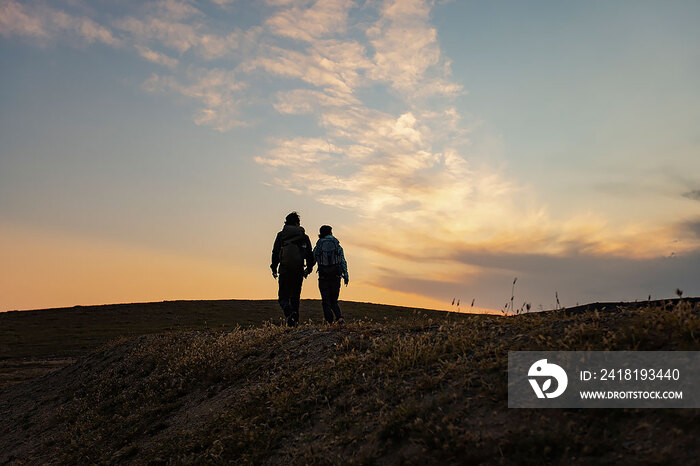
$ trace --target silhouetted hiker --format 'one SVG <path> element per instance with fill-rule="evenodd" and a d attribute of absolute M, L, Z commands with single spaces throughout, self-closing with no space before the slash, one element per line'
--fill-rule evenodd
<path fill-rule="evenodd" d="M 319 284 L 319 289 L 321 294 L 324 317 L 328 323 L 332 323 L 336 319 L 339 324 L 343 324 L 344 322 L 338 303 L 340 288 L 340 280 L 342 276 L 346 287 L 349 282 L 348 270 L 343 250 L 339 242 L 332 234 L 332 226 L 325 225 L 320 228 L 319 239 L 314 248 L 313 253 L 318 264 Z"/>
<path fill-rule="evenodd" d="M 278 265 L 279 267 L 279 287 L 278 298 L 286 319 L 287 325 L 294 326 L 299 322 L 299 304 L 303 280 L 312 272 L 315 262 L 311 247 L 310 239 L 300 225 L 300 217 L 295 211 L 286 216 L 284 227 L 277 235 L 273 246 L 271 262 L 272 276 L 278 278 Z M 306 268 L 303 266 L 306 261 Z"/>

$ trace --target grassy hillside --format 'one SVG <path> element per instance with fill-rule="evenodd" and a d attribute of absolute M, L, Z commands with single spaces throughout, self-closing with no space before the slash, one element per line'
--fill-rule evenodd
<path fill-rule="evenodd" d="M 215 300 L 211 301 L 171 301 L 144 303 L 103 305 L 0 313 L 0 390 L 15 383 L 49 372 L 73 362 L 75 358 L 91 351 L 115 338 L 174 331 L 197 330 L 221 330 L 262 325 L 266 321 L 279 322 L 283 314 L 275 300 Z M 343 311 L 350 321 L 362 318 L 383 321 L 401 318 L 414 310 L 410 308 L 353 302 L 341 302 Z M 313 319 L 322 320 L 320 300 L 303 300 L 301 304 L 301 320 Z M 437 316 L 446 316 L 445 312 L 422 310 Z"/>
<path fill-rule="evenodd" d="M 0 313 L 0 358 L 68 356 L 80 355 L 116 337 L 154 333 L 175 330 L 232 329 L 238 326 L 246 327 L 259 325 L 268 320 L 277 321 L 282 317 L 282 311 L 275 300 L 195 300 L 191 301 L 169 301 L 145 303 L 99 305 L 29 311 L 15 311 Z M 367 318 L 380 320 L 397 318 L 414 309 L 403 307 L 341 301 L 343 312 L 351 319 Z M 323 320 L 320 300 L 301 300 L 301 320 L 312 319 Z M 445 314 L 440 311 L 425 311 Z"/>
<path fill-rule="evenodd" d="M 10 388 L 0 395 L 0 412 L 7 413 L 0 421 L 0 462 L 130 463 L 227 463 L 317 464 L 340 463 L 369 464 L 690 464 L 696 461 L 696 442 L 700 435 L 699 410 L 507 409 L 507 350 L 700 350 L 700 304 L 687 302 L 667 306 L 543 313 L 507 318 L 496 316 L 467 316 L 459 320 L 421 313 L 387 322 L 355 321 L 339 328 L 308 324 L 292 329 L 274 325 L 246 329 L 173 332 L 116 341 L 54 373 Z"/>

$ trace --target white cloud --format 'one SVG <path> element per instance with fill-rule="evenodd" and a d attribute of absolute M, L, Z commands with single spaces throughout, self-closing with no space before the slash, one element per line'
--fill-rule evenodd
<path fill-rule="evenodd" d="M 264 3 L 271 6 L 280 7 L 295 7 L 299 8 L 302 7 L 306 7 L 314 3 L 314 0 L 264 0 Z"/>
<path fill-rule="evenodd" d="M 166 18 L 172 21 L 182 20 L 196 16 L 201 16 L 202 14 L 198 9 L 186 1 L 170 0 L 159 0 L 155 6 L 155 14 L 161 18 Z"/>
<path fill-rule="evenodd" d="M 328 89 L 322 91 L 307 89 L 296 89 L 289 91 L 281 91 L 277 93 L 277 100 L 274 104 L 274 108 L 279 112 L 285 114 L 299 114 L 314 113 L 322 107 L 343 107 L 360 104 L 360 100 L 349 94 L 339 93 L 334 93 L 332 89 Z"/>
<path fill-rule="evenodd" d="M 130 34 L 138 41 L 142 40 L 145 41 L 156 40 L 166 47 L 173 49 L 181 53 L 185 52 L 196 46 L 198 40 L 197 33 L 191 25 L 167 21 L 156 18 L 152 18 L 148 20 L 143 20 L 132 17 L 128 17 L 123 19 L 118 20 L 115 24 L 117 28 Z"/>
<path fill-rule="evenodd" d="M 155 42 L 165 47 L 176 51 L 181 54 L 190 51 L 203 58 L 208 60 L 225 57 L 235 52 L 238 48 L 241 40 L 245 39 L 245 35 L 239 32 L 234 32 L 227 35 L 200 32 L 201 29 L 189 24 L 164 20 L 157 18 L 151 18 L 143 20 L 132 17 L 128 17 L 119 20 L 115 24 L 121 30 L 130 34 L 134 42 L 139 43 Z"/>
<path fill-rule="evenodd" d="M 259 26 L 252 27 L 245 31 L 237 28 L 232 31 L 226 30 L 222 31 L 210 25 L 211 19 L 204 16 L 202 12 L 186 3 L 170 0 L 158 2 L 154 7 L 147 9 L 147 14 L 136 16 L 125 16 L 114 21 L 115 27 L 127 34 L 132 42 L 143 46 L 153 44 L 176 51 L 181 55 L 188 52 L 192 53 L 198 58 L 209 60 L 234 57 L 244 49 L 254 47 L 261 30 Z"/>
<path fill-rule="evenodd" d="M 352 94 L 361 79 L 360 74 L 363 67 L 367 66 L 367 62 L 362 60 L 361 45 L 350 42 L 346 44 L 328 44 L 302 52 L 274 46 L 260 47 L 258 56 L 243 64 L 242 68 L 249 72 L 258 69 L 283 77 L 295 78 L 323 89 L 332 89 L 332 93 Z M 344 55 L 336 54 L 343 45 L 347 48 Z"/>
<path fill-rule="evenodd" d="M 431 3 L 423 0 L 391 0 L 383 3 L 379 20 L 366 31 L 375 52 L 373 59 L 374 65 L 369 72 L 369 76 L 374 79 L 389 82 L 397 90 L 410 95 L 421 95 L 443 94 L 452 95 L 462 92 L 460 86 L 445 79 L 445 75 L 449 75 L 449 62 L 442 60 L 436 30 L 429 22 Z M 427 74 L 430 70 L 439 74 L 432 77 Z"/>
<path fill-rule="evenodd" d="M 16 35 L 33 38 L 43 43 L 50 39 L 65 35 L 69 37 L 77 38 L 89 44 L 97 42 L 117 47 L 121 42 L 112 32 L 109 28 L 101 25 L 89 18 L 82 16 L 73 16 L 61 11 L 42 5 L 31 7 L 26 6 L 12 0 L 5 0 L 0 5 L 0 33 L 4 36 Z"/>
<path fill-rule="evenodd" d="M 332 154 L 336 154 L 340 152 L 339 148 L 331 144 L 326 140 L 315 138 L 297 138 L 289 140 L 281 141 L 276 147 L 265 156 L 255 158 L 256 162 L 274 167 L 293 167 L 306 170 L 313 166 L 330 158 Z"/>
<path fill-rule="evenodd" d="M 154 74 L 144 83 L 143 88 L 150 92 L 172 92 L 183 95 L 198 102 L 200 107 L 194 117 L 195 123 L 199 125 L 209 125 L 220 131 L 227 131 L 235 127 L 248 124 L 241 117 L 241 102 L 243 97 L 241 92 L 247 85 L 238 80 L 234 72 L 225 70 L 212 69 L 210 70 L 190 70 L 187 74 L 187 83 L 183 83 L 174 77 Z"/>
<path fill-rule="evenodd" d="M 274 34 L 298 40 L 311 41 L 337 35 L 346 31 L 349 10 L 353 5 L 353 0 L 319 0 L 309 6 L 307 1 L 300 4 L 294 4 L 294 2 L 277 2 L 292 6 L 278 11 L 266 20 L 266 25 Z"/>
<path fill-rule="evenodd" d="M 43 38 L 48 37 L 48 32 L 42 18 L 33 15 L 21 4 L 11 0 L 7 0 L 0 3 L 0 34 L 7 36 L 16 35 Z"/>
<path fill-rule="evenodd" d="M 173 68 L 178 65 L 178 60 L 176 59 L 150 49 L 150 48 L 143 46 L 135 46 L 139 53 L 143 58 L 156 64 L 168 67 Z"/>

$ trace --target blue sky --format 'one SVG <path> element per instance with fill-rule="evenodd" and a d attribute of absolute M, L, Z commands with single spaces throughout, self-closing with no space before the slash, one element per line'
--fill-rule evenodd
<path fill-rule="evenodd" d="M 498 310 L 507 301 L 514 276 L 518 276 L 517 299 L 549 307 L 557 290 L 564 303 L 671 296 L 678 286 L 688 294 L 700 294 L 700 137 L 696 129 L 700 118 L 700 6 L 695 2 L 539 2 L 305 1 L 301 0 L 108 2 L 0 0 L 0 257 L 13 266 L 2 271 L 0 309 L 181 298 L 262 298 L 276 294 L 267 266 L 272 239 L 287 211 L 298 210 L 312 239 L 321 224 L 330 223 L 345 246 L 353 283 L 342 294 L 347 299 L 449 308 L 453 296 Z M 307 281 L 305 297 L 316 297 L 315 285 Z"/>

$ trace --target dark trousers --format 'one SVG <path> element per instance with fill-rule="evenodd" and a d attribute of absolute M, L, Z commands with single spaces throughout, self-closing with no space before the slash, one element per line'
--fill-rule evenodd
<path fill-rule="evenodd" d="M 328 323 L 332 323 L 334 319 L 338 320 L 342 318 L 341 311 L 338 304 L 338 300 L 339 296 L 341 279 L 340 277 L 330 277 L 328 278 L 319 278 L 319 288 L 322 299 L 322 305 L 324 317 Z"/>
<path fill-rule="evenodd" d="M 278 301 L 284 313 L 288 326 L 296 325 L 299 320 L 299 309 L 300 297 L 303 281 L 303 273 L 284 272 L 279 274 L 279 284 Z"/>

